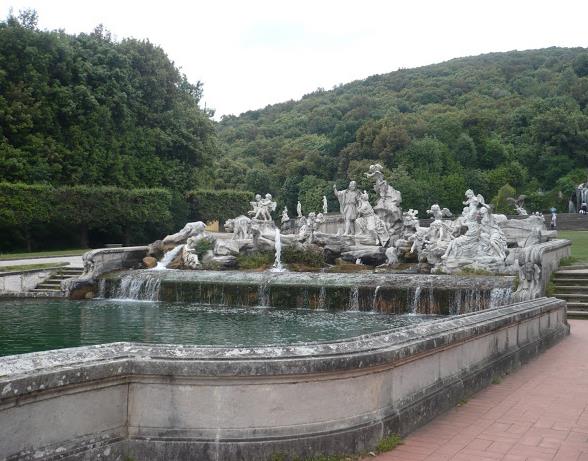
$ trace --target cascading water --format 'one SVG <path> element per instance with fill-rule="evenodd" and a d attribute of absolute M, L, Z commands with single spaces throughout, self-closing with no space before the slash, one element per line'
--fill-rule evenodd
<path fill-rule="evenodd" d="M 421 294 L 421 287 L 417 286 L 414 292 L 414 294 L 411 306 L 411 314 L 416 314 L 418 309 L 418 306 Z"/>
<path fill-rule="evenodd" d="M 372 311 L 377 311 L 377 301 L 378 293 L 380 289 L 380 288 L 379 284 L 375 289 L 372 302 Z"/>
<path fill-rule="evenodd" d="M 121 300 L 159 301 L 159 291 L 161 283 L 161 279 L 158 275 L 145 271 L 126 274 L 120 279 L 118 286 L 115 291 L 113 298 Z"/>
<path fill-rule="evenodd" d="M 164 257 L 157 264 L 152 270 L 166 270 L 168 265 L 173 261 L 182 249 L 183 249 L 184 245 L 179 245 L 165 253 Z"/>
<path fill-rule="evenodd" d="M 320 310 L 321 310 L 325 309 L 326 297 L 326 288 L 323 286 L 322 285 L 319 291 L 318 306 L 316 307 Z"/>
<path fill-rule="evenodd" d="M 281 261 L 281 250 L 282 250 L 280 229 L 276 227 L 275 232 L 275 259 L 273 267 L 271 270 L 273 272 L 283 272 L 284 270 Z"/>
<path fill-rule="evenodd" d="M 268 307 L 270 304 L 270 290 L 269 279 L 265 279 L 258 287 L 258 300 L 257 305 L 263 307 Z"/>
<path fill-rule="evenodd" d="M 355 311 L 359 311 L 359 287 L 355 287 L 350 291 L 350 295 L 349 304 L 348 310 Z"/>

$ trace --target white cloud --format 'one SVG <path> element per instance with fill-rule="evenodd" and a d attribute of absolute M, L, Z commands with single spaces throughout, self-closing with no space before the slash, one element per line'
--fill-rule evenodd
<path fill-rule="evenodd" d="M 403 2 L 386 0 L 342 1 L 327 0 L 269 1 L 120 1 L 85 2 L 66 0 L 8 0 L 8 5 L 0 7 L 0 13 L 6 16 L 11 5 L 16 11 L 28 7 L 38 10 L 41 28 L 54 29 L 62 28 L 71 33 L 89 32 L 101 22 L 119 39 L 125 37 L 146 38 L 161 46 L 192 81 L 201 80 L 204 84 L 204 102 L 217 110 L 217 115 L 237 113 L 290 99 L 295 99 L 319 87 L 330 88 L 334 85 L 403 67 L 415 67 L 458 57 L 489 52 L 557 46 L 588 46 L 588 37 L 585 33 L 585 19 L 588 15 L 588 2 L 568 0 L 552 1 L 516 1 L 414 0 Z"/>

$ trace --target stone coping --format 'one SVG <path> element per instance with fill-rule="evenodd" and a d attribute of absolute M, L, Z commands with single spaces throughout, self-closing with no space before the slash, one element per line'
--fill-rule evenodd
<path fill-rule="evenodd" d="M 323 286 L 352 287 L 363 286 L 367 287 L 392 286 L 407 288 L 418 286 L 436 288 L 459 289 L 478 288 L 476 289 L 511 288 L 515 276 L 499 275 L 478 276 L 462 275 L 387 273 L 364 272 L 358 273 L 286 272 L 267 272 L 190 270 L 177 270 L 173 269 L 161 270 L 140 269 L 126 272 L 115 272 L 103 275 L 102 278 L 117 279 L 126 273 L 131 273 L 157 276 L 163 282 L 174 282 L 201 283 L 225 285 L 258 285 L 267 283 L 283 286 L 296 286 L 319 287 Z"/>
<path fill-rule="evenodd" d="M 357 370 L 405 362 L 451 345 L 461 343 L 515 323 L 565 307 L 565 302 L 555 298 L 540 298 L 497 308 L 435 320 L 414 326 L 360 336 L 343 341 L 306 343 L 286 346 L 236 347 L 208 347 L 185 345 L 164 345 L 129 343 L 122 342 L 0 357 L 0 402 L 36 392 L 104 379 L 127 378 L 136 375 L 172 375 L 178 377 L 208 377 L 239 378 L 271 376 L 278 377 Z"/>

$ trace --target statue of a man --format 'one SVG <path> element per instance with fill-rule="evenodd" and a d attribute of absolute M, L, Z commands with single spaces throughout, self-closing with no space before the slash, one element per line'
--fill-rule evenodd
<path fill-rule="evenodd" d="M 357 210 L 360 203 L 361 192 L 357 191 L 356 181 L 351 181 L 347 190 L 337 191 L 336 185 L 333 185 L 334 192 L 338 199 L 340 204 L 340 210 L 345 222 L 345 228 L 344 235 L 355 235 L 355 222 L 358 214 Z"/>
<path fill-rule="evenodd" d="M 303 217 L 302 210 L 301 202 L 299 200 L 297 203 L 297 217 L 299 218 Z"/>
<path fill-rule="evenodd" d="M 323 196 L 323 213 L 326 214 L 327 214 L 328 210 L 328 202 L 326 196 Z"/>

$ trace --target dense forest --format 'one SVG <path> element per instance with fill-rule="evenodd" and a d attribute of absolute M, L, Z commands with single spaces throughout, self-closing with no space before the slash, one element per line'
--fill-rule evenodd
<path fill-rule="evenodd" d="M 75 246 L 74 241 L 99 245 L 109 240 L 143 243 L 177 227 L 189 219 L 226 219 L 229 213 L 245 212 L 251 194 L 271 192 L 281 207 L 287 204 L 292 214 L 299 199 L 305 212 L 322 209 L 322 195 L 328 196 L 331 211 L 338 208 L 331 184 L 342 186 L 353 178 L 367 191 L 372 188 L 364 174 L 372 162 L 384 164 L 387 178 L 403 195 L 403 207 L 425 210 L 435 201 L 459 214 L 464 191 L 470 187 L 494 203 L 498 212 L 510 211 L 504 197 L 525 193 L 529 210 L 567 209 L 567 200 L 575 185 L 586 180 L 588 172 L 588 50 L 559 48 L 491 54 L 459 59 L 415 69 L 404 69 L 309 94 L 298 101 L 289 101 L 213 122 L 213 112 L 199 107 L 204 85 L 189 82 L 162 49 L 146 40 L 124 39 L 116 42 L 102 25 L 89 34 L 69 35 L 64 32 L 38 30 L 36 12 L 28 10 L 0 22 L 0 191 L 0 250 L 19 247 Z M 117 201 L 128 216 L 121 225 L 80 209 L 81 219 L 74 219 L 76 207 L 90 206 L 97 215 Z M 52 205 L 66 199 L 70 204 Z"/>
<path fill-rule="evenodd" d="M 210 162 L 217 152 L 215 130 L 210 115 L 197 106 L 202 94 L 202 83 L 191 84 L 169 59 L 163 50 L 147 41 L 127 39 L 115 43 L 104 28 L 99 25 L 92 34 L 68 35 L 61 31 L 41 31 L 36 28 L 36 12 L 26 10 L 17 17 L 12 16 L 0 24 L 0 181 L 42 183 L 57 185 L 109 185 L 125 187 L 163 187 L 180 191 L 192 189 L 202 182 L 202 166 Z"/>
<path fill-rule="evenodd" d="M 403 193 L 403 205 L 424 211 L 435 201 L 459 214 L 464 191 L 469 187 L 496 203 L 498 211 L 505 211 L 503 196 L 525 193 L 530 210 L 546 210 L 555 205 L 560 211 L 567 211 L 567 200 L 575 185 L 586 180 L 588 161 L 588 49 L 549 49 L 496 53 L 460 59 L 414 69 L 404 69 L 339 86 L 329 91 L 319 89 L 297 101 L 291 101 L 242 114 L 223 118 L 218 127 L 223 155 L 215 164 L 215 185 L 222 188 L 241 188 L 252 191 L 269 190 L 291 209 L 299 198 L 306 210 L 319 209 L 323 193 L 331 200 L 331 208 L 337 206 L 331 190 L 333 180 L 358 180 L 362 188 L 371 188 L 363 174 L 371 163 L 378 162 L 387 167 L 387 176 L 395 187 Z"/>
<path fill-rule="evenodd" d="M 145 243 L 183 226 L 187 219 L 201 218 L 187 199 L 187 192 L 210 185 L 210 166 L 218 151 L 212 113 L 198 107 L 203 89 L 201 82 L 190 83 L 161 49 L 145 40 L 125 39 L 119 42 L 112 40 L 109 32 L 100 25 L 90 34 L 69 35 L 61 31 L 43 31 L 38 29 L 36 12 L 27 10 L 0 23 L 0 249 L 65 247 L 95 245 L 113 241 Z M 166 202 L 167 210 L 160 208 Z"/>

